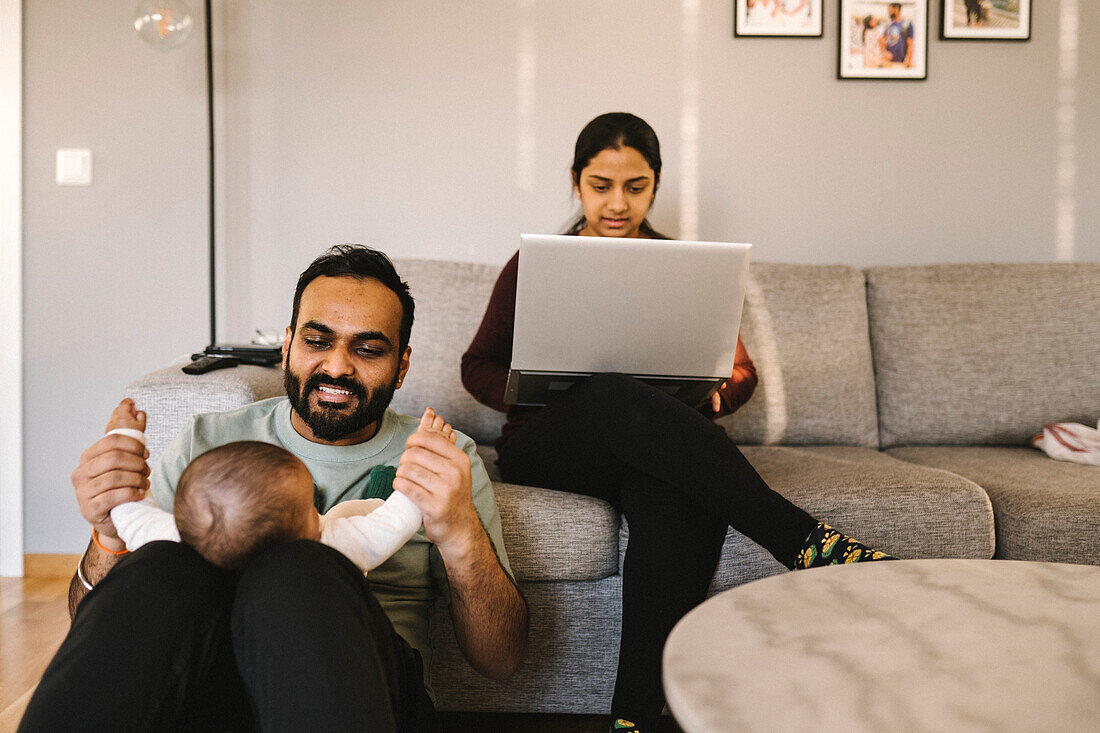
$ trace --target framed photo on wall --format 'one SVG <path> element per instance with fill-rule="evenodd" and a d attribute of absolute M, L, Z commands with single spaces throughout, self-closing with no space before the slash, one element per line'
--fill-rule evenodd
<path fill-rule="evenodd" d="M 839 0 L 838 79 L 888 79 L 921 80 L 927 78 L 928 14 L 928 0 Z"/>
<path fill-rule="evenodd" d="M 734 36 L 779 37 L 821 37 L 823 32 L 822 14 L 823 8 L 823 0 L 734 0 Z"/>
<path fill-rule="evenodd" d="M 940 38 L 946 40 L 968 39 L 995 40 L 1030 40 L 1031 0 L 942 0 Z"/>

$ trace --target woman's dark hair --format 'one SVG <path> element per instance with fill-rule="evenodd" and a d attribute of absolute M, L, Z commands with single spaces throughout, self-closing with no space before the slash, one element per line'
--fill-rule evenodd
<path fill-rule="evenodd" d="M 662 164 L 658 137 L 652 127 L 641 118 L 629 113 L 615 112 L 601 115 L 590 121 L 582 130 L 577 138 L 571 170 L 574 183 L 579 184 L 581 172 L 602 150 L 629 147 L 638 151 L 655 172 L 654 193 L 659 185 Z M 663 239 L 669 238 L 653 229 L 646 218 L 638 229 L 645 237 Z M 577 234 L 587 225 L 583 212 L 566 230 L 566 234 Z"/>
<path fill-rule="evenodd" d="M 343 244 L 333 246 L 315 260 L 299 277 L 294 295 L 290 328 L 293 334 L 296 328 L 302 294 L 310 282 L 321 276 L 336 277 L 345 276 L 360 279 L 374 278 L 396 294 L 402 306 L 402 315 L 399 337 L 399 346 L 402 353 L 409 343 L 414 316 L 414 301 L 406 282 L 402 281 L 388 257 L 382 252 L 358 244 Z"/>

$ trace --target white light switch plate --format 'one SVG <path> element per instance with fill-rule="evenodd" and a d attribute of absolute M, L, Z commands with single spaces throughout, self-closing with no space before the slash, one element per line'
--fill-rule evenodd
<path fill-rule="evenodd" d="M 56 182 L 60 185 L 91 185 L 92 179 L 92 155 L 89 149 L 58 149 L 56 157 Z"/>

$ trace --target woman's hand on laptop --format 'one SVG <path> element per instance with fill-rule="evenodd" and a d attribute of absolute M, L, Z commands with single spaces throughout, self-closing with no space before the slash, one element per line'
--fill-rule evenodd
<path fill-rule="evenodd" d="M 727 388 L 727 382 L 723 382 L 712 396 L 712 411 L 716 413 L 720 411 L 722 405 L 721 400 L 721 391 Z"/>

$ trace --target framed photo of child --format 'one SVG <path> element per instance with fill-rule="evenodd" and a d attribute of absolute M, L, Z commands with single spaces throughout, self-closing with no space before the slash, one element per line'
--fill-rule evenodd
<path fill-rule="evenodd" d="M 973 40 L 1030 40 L 1031 0 L 942 0 L 940 38 L 946 40 L 968 39 Z"/>
<path fill-rule="evenodd" d="M 734 36 L 781 37 L 821 37 L 823 33 L 822 13 L 823 9 L 823 0 L 734 0 Z"/>
<path fill-rule="evenodd" d="M 839 0 L 838 79 L 887 79 L 920 80 L 927 78 L 928 18 L 928 0 Z"/>

